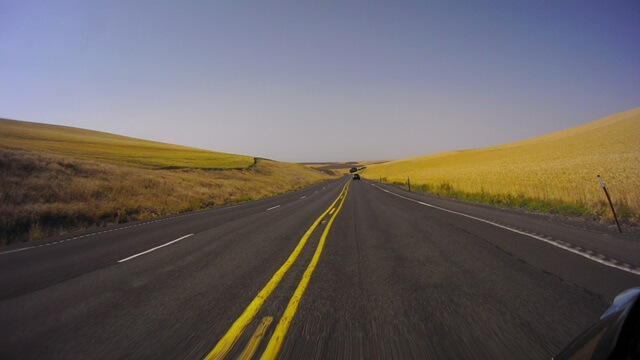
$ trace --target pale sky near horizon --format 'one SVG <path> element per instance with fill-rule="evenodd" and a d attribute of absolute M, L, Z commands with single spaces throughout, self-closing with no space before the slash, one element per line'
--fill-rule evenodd
<path fill-rule="evenodd" d="M 393 159 L 451 150 L 482 147 L 523 139 L 599 119 L 604 116 L 640 106 L 640 1 L 416 1 L 394 2 L 372 1 L 268 1 L 0 1 L 0 117 L 72 126 L 165 142 L 286 161 L 337 161 Z"/>

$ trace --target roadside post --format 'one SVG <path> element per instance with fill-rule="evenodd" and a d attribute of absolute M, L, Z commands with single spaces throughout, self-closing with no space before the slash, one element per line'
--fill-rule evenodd
<path fill-rule="evenodd" d="M 410 178 L 408 177 L 407 179 L 408 191 L 411 192 L 411 187 Z"/>
<path fill-rule="evenodd" d="M 622 233 L 622 231 L 619 223 L 617 217 L 616 213 L 609 194 L 605 184 L 601 176 L 597 174 L 598 179 L 603 190 L 606 196 L 610 206 L 617 226 L 620 233 Z"/>

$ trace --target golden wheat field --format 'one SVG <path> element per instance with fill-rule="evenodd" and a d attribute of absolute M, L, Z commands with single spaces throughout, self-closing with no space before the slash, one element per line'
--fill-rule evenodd
<path fill-rule="evenodd" d="M 117 165 L 123 165 L 153 169 L 187 168 L 216 169 L 245 168 L 255 163 L 253 157 L 203 150 L 189 147 L 150 141 L 95 131 L 70 127 L 0 119 L 0 147 L 26 150 L 109 163 Z"/>
<path fill-rule="evenodd" d="M 370 179 L 386 179 L 391 182 L 405 182 L 409 176 L 412 184 L 425 184 L 434 188 L 445 184 L 455 191 L 472 194 L 485 194 L 489 196 L 510 196 L 540 200 L 552 203 L 576 204 L 585 208 L 588 213 L 597 217 L 610 217 L 605 196 L 597 181 L 597 175 L 602 174 L 613 201 L 620 209 L 623 219 L 636 223 L 640 222 L 640 107 L 579 126 L 530 139 L 482 149 L 449 152 L 411 158 L 370 166 L 363 173 Z"/>

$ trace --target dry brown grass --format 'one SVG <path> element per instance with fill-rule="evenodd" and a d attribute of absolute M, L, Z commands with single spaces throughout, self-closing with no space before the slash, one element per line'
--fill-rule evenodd
<path fill-rule="evenodd" d="M 297 189 L 329 178 L 323 174 L 300 165 L 263 160 L 258 160 L 257 164 L 249 169 L 239 170 L 209 171 L 197 169 L 167 170 L 153 170 L 88 161 L 65 156 L 39 153 L 15 149 L 0 149 L 0 242 L 4 244 L 29 240 L 82 228 L 122 222 L 213 207 L 243 201 L 261 198 Z"/>

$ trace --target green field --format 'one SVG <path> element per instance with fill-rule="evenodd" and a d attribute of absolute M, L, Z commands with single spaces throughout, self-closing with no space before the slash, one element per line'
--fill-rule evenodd
<path fill-rule="evenodd" d="M 0 119 L 0 147 L 26 150 L 58 155 L 71 156 L 75 158 L 150 169 L 173 169 L 180 168 L 221 169 L 244 168 L 253 165 L 254 161 L 253 157 L 216 152 L 169 144 L 138 139 L 106 133 L 70 127 Z"/>
<path fill-rule="evenodd" d="M 597 175 L 603 176 L 622 220 L 631 223 L 640 223 L 640 107 L 579 126 L 526 140 L 487 148 L 442 153 L 399 160 L 377 165 L 369 165 L 363 175 L 372 179 L 403 183 L 410 177 L 413 187 L 437 194 L 504 205 L 524 207 L 536 210 L 565 212 L 577 215 L 610 220 L 611 216 L 606 199 L 597 179 Z"/>

